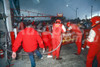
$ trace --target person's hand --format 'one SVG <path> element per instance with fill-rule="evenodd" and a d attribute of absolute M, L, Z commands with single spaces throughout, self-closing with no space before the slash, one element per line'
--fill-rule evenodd
<path fill-rule="evenodd" d="M 86 46 L 86 48 L 91 48 L 88 46 Z"/>
<path fill-rule="evenodd" d="M 12 58 L 15 59 L 16 57 L 16 52 L 13 52 L 12 54 Z"/>
<path fill-rule="evenodd" d="M 45 52 L 45 48 L 43 48 L 43 54 Z"/>
<path fill-rule="evenodd" d="M 81 49 L 82 50 L 84 50 L 83 46 Z"/>

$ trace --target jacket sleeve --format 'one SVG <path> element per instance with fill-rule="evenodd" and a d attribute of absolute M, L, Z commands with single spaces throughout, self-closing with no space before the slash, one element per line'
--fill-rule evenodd
<path fill-rule="evenodd" d="M 62 25 L 62 33 L 66 32 L 66 29 L 64 25 Z"/>
<path fill-rule="evenodd" d="M 12 51 L 15 52 L 17 51 L 21 44 L 22 40 L 22 32 L 19 32 L 18 35 L 15 40 L 14 44 L 12 46 Z"/>
<path fill-rule="evenodd" d="M 89 35 L 87 39 L 87 45 L 90 46 L 93 44 L 94 40 L 94 39 L 96 35 L 95 31 L 91 29 Z"/>
<path fill-rule="evenodd" d="M 36 30 L 36 38 L 39 44 L 40 49 L 41 48 L 44 48 L 43 40 L 41 38 L 38 32 Z"/>
<path fill-rule="evenodd" d="M 90 30 L 89 36 L 88 36 L 87 40 L 90 42 L 94 42 L 94 37 L 95 39 L 96 34 L 94 30 Z"/>

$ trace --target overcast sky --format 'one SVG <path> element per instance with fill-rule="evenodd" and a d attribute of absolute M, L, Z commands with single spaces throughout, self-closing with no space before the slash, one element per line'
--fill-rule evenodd
<path fill-rule="evenodd" d="M 96 14 L 94 15 L 99 15 L 100 13 L 100 0 L 19 0 L 20 2 L 20 8 L 22 9 L 29 10 L 33 10 L 33 12 L 36 11 L 34 12 L 38 12 L 50 15 L 54 15 L 54 16 L 58 14 L 56 13 L 63 13 L 64 16 L 68 19 L 75 18 L 76 16 L 76 10 L 75 12 L 76 8 L 78 8 L 77 13 L 78 11 L 78 17 L 81 18 L 85 18 L 85 15 L 89 16 L 87 17 L 91 16 L 91 6 L 93 6 L 93 15 Z M 69 5 L 69 7 L 66 7 L 66 5 Z"/>

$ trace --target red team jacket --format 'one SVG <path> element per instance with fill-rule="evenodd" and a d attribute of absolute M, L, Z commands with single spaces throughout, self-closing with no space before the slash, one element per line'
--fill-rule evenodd
<path fill-rule="evenodd" d="M 100 51 L 100 24 L 95 27 L 91 29 L 93 30 L 90 30 L 90 34 L 92 35 L 88 36 L 87 43 L 87 44 L 89 47 L 93 47 L 97 49 L 95 50 L 99 49 Z"/>
<path fill-rule="evenodd" d="M 31 52 L 37 49 L 38 44 L 39 42 L 39 46 L 42 48 L 44 48 L 43 42 L 38 32 L 32 28 L 25 28 L 25 29 L 18 33 L 18 35 L 13 45 L 12 46 L 12 51 L 15 52 L 16 52 L 21 44 L 22 43 L 23 48 L 25 52 Z"/>

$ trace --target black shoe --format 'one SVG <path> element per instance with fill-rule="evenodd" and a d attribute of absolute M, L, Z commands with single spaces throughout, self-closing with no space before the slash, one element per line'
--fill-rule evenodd
<path fill-rule="evenodd" d="M 62 60 L 62 58 L 56 58 L 56 60 Z"/>
<path fill-rule="evenodd" d="M 75 55 L 79 55 L 81 54 L 75 53 L 74 52 Z"/>

